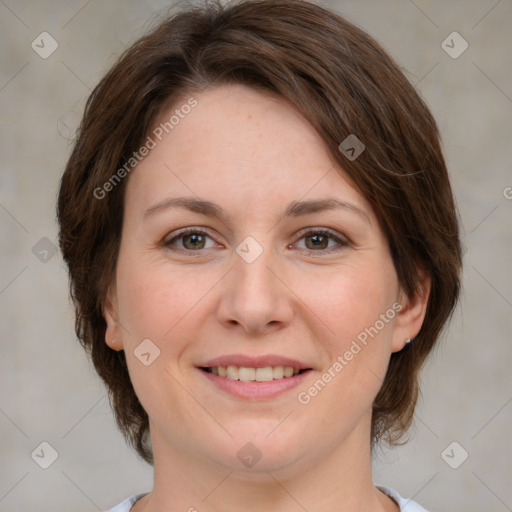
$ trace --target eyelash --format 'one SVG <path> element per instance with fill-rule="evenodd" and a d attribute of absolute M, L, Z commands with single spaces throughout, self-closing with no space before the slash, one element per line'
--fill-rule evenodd
<path fill-rule="evenodd" d="M 314 250 L 310 249 L 301 249 L 311 255 L 320 255 L 338 251 L 350 245 L 349 242 L 340 238 L 332 231 L 324 228 L 314 229 L 309 228 L 298 233 L 299 241 L 309 236 L 318 235 L 326 236 L 338 243 L 338 247 L 327 249 Z M 179 232 L 168 241 L 164 240 L 163 244 L 166 248 L 170 248 L 175 241 L 191 234 L 195 234 L 212 238 L 207 232 L 201 229 L 191 227 L 193 228 L 185 228 Z M 174 248 L 171 250 L 189 255 L 193 255 L 193 253 L 199 253 L 197 256 L 205 249 L 192 250 L 188 249 Z"/>

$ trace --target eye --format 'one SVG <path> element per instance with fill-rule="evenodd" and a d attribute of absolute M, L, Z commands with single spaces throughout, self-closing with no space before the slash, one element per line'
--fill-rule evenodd
<path fill-rule="evenodd" d="M 349 245 L 349 243 L 333 232 L 326 229 L 311 229 L 301 232 L 299 241 L 295 244 L 299 249 L 311 252 L 324 253 L 328 253 L 339 250 Z M 217 246 L 213 239 L 209 236 L 207 232 L 197 228 L 187 228 L 172 234 L 162 243 L 167 248 L 181 252 L 198 252 L 204 249 L 212 248 Z"/>
<path fill-rule="evenodd" d="M 331 231 L 326 229 L 311 229 L 301 233 L 299 242 L 304 241 L 304 246 L 299 248 L 304 250 L 318 252 L 330 252 L 338 250 L 349 245 L 349 243 L 341 238 Z"/>
<path fill-rule="evenodd" d="M 172 249 L 174 246 L 177 250 L 186 251 L 198 251 L 204 249 L 215 247 L 215 244 L 210 236 L 205 232 L 196 228 L 188 228 L 180 231 L 170 238 L 164 241 L 165 246 Z M 212 242 L 208 247 L 207 243 L 208 239 Z"/>

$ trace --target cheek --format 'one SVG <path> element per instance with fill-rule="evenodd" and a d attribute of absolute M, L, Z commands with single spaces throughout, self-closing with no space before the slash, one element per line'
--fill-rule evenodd
<path fill-rule="evenodd" d="M 339 344 L 342 349 L 345 341 L 355 338 L 367 328 L 373 326 L 380 316 L 392 307 L 396 294 L 396 281 L 388 276 L 395 276 L 393 267 L 383 263 L 381 268 L 368 267 L 356 267 L 340 269 L 320 278 L 317 276 L 313 279 L 305 277 L 296 281 L 304 284 L 299 296 L 305 297 L 304 302 L 318 317 L 328 329 L 335 341 L 332 343 Z M 389 322 L 382 330 L 389 330 Z"/>
<path fill-rule="evenodd" d="M 394 269 L 391 262 L 382 261 L 381 266 L 373 266 L 346 268 L 335 273 L 328 278 L 316 281 L 316 294 L 303 295 L 309 298 L 305 304 L 319 317 L 317 336 L 321 340 L 328 357 L 319 382 L 311 392 L 305 391 L 311 396 L 323 395 L 320 400 L 316 400 L 317 406 L 326 406 L 334 414 L 355 409 L 359 411 L 356 417 L 369 407 L 380 387 L 385 375 L 391 352 L 391 341 L 396 312 L 393 306 L 397 295 L 397 284 Z M 306 294 L 305 287 L 301 293 Z M 319 337 L 322 330 L 323 338 Z"/>
<path fill-rule="evenodd" d="M 119 310 L 120 316 L 125 322 L 131 338 L 153 338 L 161 342 L 168 337 L 173 329 L 179 329 L 183 320 L 194 313 L 194 308 L 198 306 L 202 297 L 215 283 L 211 276 L 191 272 L 187 269 L 173 268 L 161 262 L 156 263 L 139 259 L 119 261 L 118 274 Z"/>
<path fill-rule="evenodd" d="M 117 281 L 119 320 L 122 326 L 123 344 L 131 381 L 140 402 L 151 417 L 159 417 L 161 404 L 171 396 L 174 402 L 179 402 L 180 389 L 173 378 L 176 372 L 176 366 L 189 342 L 187 334 L 192 327 L 194 306 L 205 292 L 195 286 L 191 286 L 190 280 L 186 279 L 178 269 L 170 272 L 167 266 L 160 263 L 158 266 L 143 255 L 137 257 L 121 257 L 118 264 Z M 144 362 L 144 353 L 150 354 Z"/>

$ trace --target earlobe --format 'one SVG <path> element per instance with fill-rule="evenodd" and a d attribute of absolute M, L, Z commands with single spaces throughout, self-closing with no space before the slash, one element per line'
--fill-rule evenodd
<path fill-rule="evenodd" d="M 105 340 L 107 345 L 114 350 L 119 351 L 123 349 L 123 346 L 121 334 L 117 320 L 117 309 L 115 305 L 115 300 L 112 296 L 111 292 L 109 291 L 105 299 L 103 306 L 103 315 L 106 323 Z"/>
<path fill-rule="evenodd" d="M 403 349 L 407 344 L 411 343 L 421 330 L 425 316 L 427 308 L 431 285 L 431 280 L 429 275 L 420 270 L 420 280 L 417 292 L 413 296 L 409 297 L 404 293 L 401 294 L 400 304 L 403 306 L 396 318 L 392 344 L 392 352 L 397 352 Z"/>

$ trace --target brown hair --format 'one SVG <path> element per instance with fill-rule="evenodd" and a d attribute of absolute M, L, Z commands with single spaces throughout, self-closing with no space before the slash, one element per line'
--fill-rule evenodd
<path fill-rule="evenodd" d="M 431 277 L 431 289 L 424 323 L 416 339 L 402 351 L 392 354 L 385 380 L 373 404 L 372 443 L 382 439 L 396 443 L 410 425 L 418 394 L 418 373 L 457 303 L 460 284 L 461 256 L 457 215 L 435 121 L 424 102 L 384 50 L 368 35 L 335 13 L 305 0 L 247 0 L 223 6 L 218 2 L 208 2 L 203 6 L 192 6 L 169 17 L 129 48 L 96 87 L 87 102 L 81 125 L 61 182 L 58 204 L 61 250 L 69 269 L 71 294 L 76 311 L 76 333 L 106 385 L 119 429 L 144 460 L 152 464 L 152 453 L 147 437 L 150 422 L 130 383 L 124 352 L 111 350 L 105 342 L 104 297 L 114 277 L 122 226 L 125 178 L 100 199 L 97 193 L 143 143 L 163 109 L 184 96 L 218 84 L 237 83 L 276 93 L 290 101 L 321 135 L 331 156 L 347 177 L 371 203 L 385 231 L 401 288 L 411 297 L 418 289 L 420 268 Z M 350 159 L 337 148 L 352 133 L 367 147 L 357 159 Z"/>

